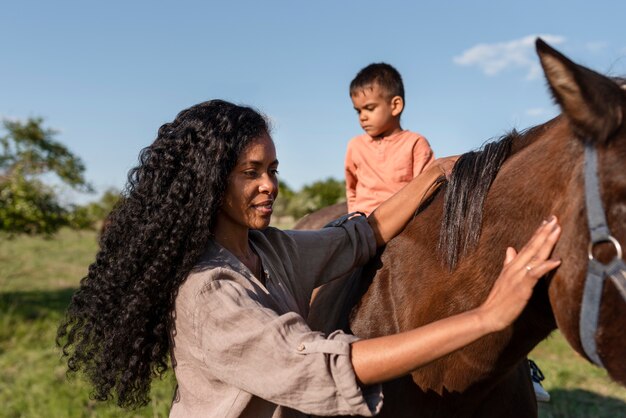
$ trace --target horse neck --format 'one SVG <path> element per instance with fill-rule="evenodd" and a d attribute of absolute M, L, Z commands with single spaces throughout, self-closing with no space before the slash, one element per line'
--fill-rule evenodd
<path fill-rule="evenodd" d="M 534 137 L 525 139 L 531 142 L 511 156 L 502 168 L 491 189 L 485 204 L 482 234 L 478 252 L 491 259 L 487 263 L 492 266 L 492 271 L 499 271 L 504 255 L 504 249 L 509 246 L 520 250 L 542 220 L 554 214 L 559 218 L 562 228 L 561 238 L 552 255 L 563 259 L 563 264 L 556 275 L 573 278 L 585 271 L 585 249 L 584 234 L 580 233 L 585 230 L 583 183 L 583 145 L 575 136 L 564 119 L 560 118 L 533 133 Z M 533 346 L 547 336 L 556 326 L 550 299 L 554 299 L 551 283 L 555 276 L 548 276 L 539 283 L 527 308 L 514 326 L 511 338 L 515 341 L 523 340 L 522 346 Z M 532 327 L 524 326 L 524 322 L 533 323 Z M 492 251 L 495 247 L 502 251 Z M 495 279 L 496 275 L 492 273 L 491 278 Z"/>
<path fill-rule="evenodd" d="M 504 164 L 492 186 L 485 202 L 483 222 L 483 230 L 491 229 L 511 246 L 520 249 L 540 223 L 551 215 L 556 215 L 562 224 L 563 232 L 560 244 L 571 239 L 570 235 L 579 235 L 580 228 L 584 222 L 582 210 L 584 206 L 583 183 L 583 144 L 577 140 L 567 124 L 562 118 L 550 123 L 551 129 L 534 131 L 532 138 L 523 138 L 530 143 L 513 154 Z"/>

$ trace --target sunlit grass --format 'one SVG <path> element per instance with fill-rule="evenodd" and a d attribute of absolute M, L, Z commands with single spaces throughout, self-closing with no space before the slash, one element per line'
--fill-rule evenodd
<path fill-rule="evenodd" d="M 0 235 L 0 291 L 4 292 L 18 289 L 21 291 L 34 289 L 41 290 L 68 287 L 75 287 L 80 279 L 87 273 L 88 266 L 93 260 L 97 247 L 97 234 L 93 231 L 75 231 L 63 228 L 58 234 L 52 238 L 47 239 L 39 237 L 21 236 L 10 238 L 4 235 Z"/>
<path fill-rule="evenodd" d="M 626 389 L 609 379 L 605 370 L 591 365 L 570 347 L 560 333 L 556 332 L 537 346 L 529 356 L 539 365 L 545 376 L 543 385 L 551 395 L 551 401 L 547 403 L 540 403 L 540 418 L 609 418 L 626 417 Z"/>
<path fill-rule="evenodd" d="M 0 417 L 167 417 L 173 393 L 174 381 L 171 372 L 164 381 L 156 380 L 153 385 L 151 405 L 136 411 L 124 411 L 113 405 L 90 400 L 88 384 L 79 376 L 69 379 L 66 375 L 66 367 L 60 358 L 60 351 L 55 344 L 56 330 L 75 288 L 95 255 L 97 246 L 95 233 L 63 230 L 55 238 L 17 237 L 10 240 L 0 237 L 0 371 Z"/>

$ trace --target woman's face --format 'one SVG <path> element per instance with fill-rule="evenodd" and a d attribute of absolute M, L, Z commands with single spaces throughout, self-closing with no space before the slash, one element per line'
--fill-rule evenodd
<path fill-rule="evenodd" d="M 229 176 L 226 192 L 217 219 L 220 229 L 227 228 L 262 229 L 269 226 L 274 202 L 278 194 L 278 184 L 277 173 L 278 164 L 274 143 L 268 134 L 264 134 L 251 142 L 244 150 L 240 156 L 235 167 Z"/>

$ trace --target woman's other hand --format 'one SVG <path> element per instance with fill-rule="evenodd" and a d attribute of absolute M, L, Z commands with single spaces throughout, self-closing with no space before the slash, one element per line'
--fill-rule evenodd
<path fill-rule="evenodd" d="M 499 331 L 509 325 L 518 317 L 532 295 L 533 289 L 538 280 L 550 271 L 560 265 L 560 259 L 550 259 L 550 255 L 561 233 L 561 229 L 556 217 L 552 216 L 548 221 L 544 221 L 524 247 L 518 253 L 511 247 L 507 248 L 504 264 L 500 274 L 486 300 L 479 308 L 488 330 Z"/>

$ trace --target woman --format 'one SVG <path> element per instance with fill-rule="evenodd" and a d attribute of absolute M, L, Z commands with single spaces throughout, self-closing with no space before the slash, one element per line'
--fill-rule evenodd
<path fill-rule="evenodd" d="M 282 231 L 268 227 L 278 189 L 276 152 L 265 119 L 252 109 L 214 100 L 183 110 L 173 122 L 162 126 L 154 143 L 141 152 L 139 166 L 131 171 L 125 199 L 114 211 L 100 242 L 101 249 L 73 298 L 58 335 L 71 371 L 84 370 L 95 389 L 95 397 L 103 401 L 114 396 L 122 407 L 147 404 L 151 377 L 165 373 L 170 355 L 178 386 L 170 417 L 302 417 L 306 414 L 346 414 L 375 415 L 383 405 L 379 383 L 404 374 L 510 324 L 523 309 L 537 280 L 560 263 L 548 257 L 561 232 L 556 219 L 546 220 L 519 254 L 508 248 L 502 272 L 486 301 L 479 308 L 403 333 L 364 341 L 338 331 L 327 336 L 310 330 L 305 322 L 312 288 L 347 274 L 374 255 L 377 247 L 384 244 L 401 231 L 435 180 L 452 167 L 453 159 L 439 161 L 367 217 L 357 216 L 335 227 L 317 231 Z"/>

